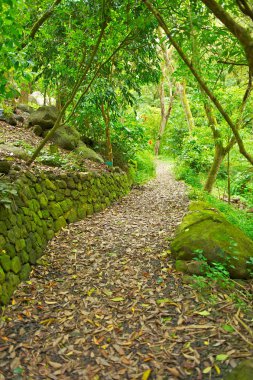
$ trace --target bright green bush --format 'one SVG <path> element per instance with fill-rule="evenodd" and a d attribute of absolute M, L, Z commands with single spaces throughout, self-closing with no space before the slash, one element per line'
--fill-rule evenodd
<path fill-rule="evenodd" d="M 131 162 L 133 163 L 131 164 L 132 170 L 132 175 L 134 183 L 141 184 L 146 182 L 155 176 L 155 168 L 154 157 L 152 153 L 148 151 L 144 151 L 136 154 L 135 158 Z"/>

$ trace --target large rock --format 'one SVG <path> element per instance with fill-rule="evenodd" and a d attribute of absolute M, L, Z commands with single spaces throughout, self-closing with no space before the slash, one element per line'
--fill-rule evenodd
<path fill-rule="evenodd" d="M 208 265 L 215 261 L 223 264 L 229 272 L 232 278 L 240 278 L 245 279 L 250 278 L 253 271 L 253 266 L 251 262 L 253 255 L 253 241 L 246 236 L 240 229 L 232 225 L 225 219 L 224 215 L 207 203 L 201 202 L 192 202 L 189 208 L 189 212 L 184 218 L 171 245 L 171 249 L 172 253 L 177 260 L 177 268 L 187 272 L 191 274 L 191 267 L 190 262 L 201 254 L 207 259 Z M 187 261 L 186 265 L 183 265 L 183 261 Z M 194 268 L 196 272 L 196 265 Z"/>
<path fill-rule="evenodd" d="M 105 162 L 104 161 L 102 157 L 97 153 L 95 151 L 88 147 L 84 144 L 80 144 L 78 148 L 74 152 L 81 156 L 80 157 L 101 163 Z"/>
<path fill-rule="evenodd" d="M 16 106 L 16 110 L 17 109 L 30 114 L 34 112 L 35 110 L 34 108 L 28 105 L 24 104 L 19 104 Z"/>
<path fill-rule="evenodd" d="M 58 112 L 55 106 L 43 106 L 41 107 L 40 107 L 29 116 L 28 122 L 28 126 L 32 126 L 39 125 L 43 130 L 47 130 L 52 128 L 53 127 L 58 116 Z"/>
<path fill-rule="evenodd" d="M 75 128 L 66 126 L 61 126 L 63 127 L 58 128 L 54 134 L 51 138 L 51 142 L 52 141 L 58 146 L 64 149 L 72 151 L 73 150 L 77 148 L 81 142 L 81 138 L 79 133 Z"/>
<path fill-rule="evenodd" d="M 237 367 L 232 370 L 229 374 L 225 375 L 224 380 L 252 380 L 253 378 L 253 359 L 249 359 L 242 361 Z"/>
<path fill-rule="evenodd" d="M 21 147 L 16 147 L 12 145 L 8 144 L 1 144 L 0 147 L 0 155 L 13 156 L 21 159 L 26 160 L 29 158 L 29 155 L 27 151 L 26 151 Z"/>

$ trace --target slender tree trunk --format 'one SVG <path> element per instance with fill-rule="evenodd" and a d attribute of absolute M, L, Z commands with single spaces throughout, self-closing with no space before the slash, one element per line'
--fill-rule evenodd
<path fill-rule="evenodd" d="M 188 125 L 189 131 L 191 133 L 195 127 L 194 118 L 193 118 L 189 102 L 187 97 L 186 90 L 186 82 L 184 81 L 180 82 L 182 83 L 177 83 L 177 90 L 179 94 L 182 106 L 184 110 L 186 120 Z"/>
<path fill-rule="evenodd" d="M 107 151 L 107 155 L 108 161 L 112 163 L 113 165 L 113 153 L 111 140 L 110 125 L 110 120 L 109 109 L 106 110 L 103 103 L 101 106 L 101 110 L 103 118 L 105 123 L 106 129 L 106 139 Z"/>
<path fill-rule="evenodd" d="M 215 152 L 214 159 L 205 184 L 204 189 L 206 191 L 210 193 L 211 193 L 213 187 L 215 183 L 220 167 L 226 154 L 222 145 L 223 144 L 217 143 L 215 146 Z"/>
<path fill-rule="evenodd" d="M 158 156 L 162 137 L 164 133 L 167 124 L 172 108 L 174 98 L 175 97 L 171 94 L 167 111 L 165 109 L 165 93 L 164 91 L 165 79 L 163 75 L 162 79 L 159 93 L 160 97 L 161 111 L 161 118 L 159 131 L 157 140 L 155 144 L 155 150 L 154 148 L 155 156 Z"/>
<path fill-rule="evenodd" d="M 160 85 L 159 92 L 161 111 L 161 117 L 159 129 L 158 136 L 156 141 L 154 150 L 155 156 L 159 155 L 161 140 L 165 130 L 170 114 L 171 114 L 174 97 L 173 90 L 173 82 L 171 79 L 171 75 L 174 70 L 172 59 L 173 52 L 174 48 L 172 46 L 168 48 L 164 41 L 164 32 L 162 28 L 158 26 L 158 34 L 160 41 L 159 45 L 157 49 L 159 54 L 161 58 L 161 62 L 160 65 L 162 74 L 161 79 Z M 166 82 L 169 88 L 169 100 L 167 110 L 165 103 L 165 90 Z"/>

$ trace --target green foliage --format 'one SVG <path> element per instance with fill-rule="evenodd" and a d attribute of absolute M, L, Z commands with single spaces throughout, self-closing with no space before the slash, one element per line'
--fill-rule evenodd
<path fill-rule="evenodd" d="M 225 214 L 226 219 L 232 224 L 240 228 L 247 236 L 253 240 L 253 218 L 251 214 L 243 210 L 240 210 L 234 207 L 226 202 L 222 201 L 211 195 L 204 193 L 202 193 L 203 200 L 207 201 L 208 202 L 213 205 L 214 208 L 216 208 Z"/>
<path fill-rule="evenodd" d="M 138 152 L 135 156 L 134 160 L 132 160 L 132 174 L 134 183 L 141 184 L 145 183 L 146 182 L 155 176 L 155 170 L 154 157 L 152 153 L 148 151 L 141 151 L 143 152 Z"/>
<path fill-rule="evenodd" d="M 0 205 L 2 205 L 6 208 L 10 208 L 10 206 L 12 203 L 14 198 L 13 197 L 17 195 L 17 191 L 14 189 L 12 184 L 8 182 L 4 181 L 1 181 L 0 184 Z"/>

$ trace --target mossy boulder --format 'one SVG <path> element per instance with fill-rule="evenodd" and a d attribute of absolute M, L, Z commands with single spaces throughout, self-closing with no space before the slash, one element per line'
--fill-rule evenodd
<path fill-rule="evenodd" d="M 1 147 L 0 152 L 3 154 L 10 155 L 21 159 L 26 160 L 30 157 L 29 156 L 28 152 L 24 149 L 23 148 L 14 146 L 10 144 L 1 144 Z"/>
<path fill-rule="evenodd" d="M 100 155 L 90 148 L 89 148 L 84 144 L 80 144 L 78 148 L 75 151 L 76 154 L 81 155 L 79 156 L 85 159 L 88 159 L 96 162 L 103 163 L 104 161 L 102 157 Z"/>
<path fill-rule="evenodd" d="M 181 260 L 190 262 L 198 257 L 199 254 L 204 255 L 208 263 L 217 262 L 222 263 L 229 272 L 232 278 L 241 278 L 245 279 L 249 278 L 253 268 L 250 265 L 250 261 L 253 256 L 253 241 L 248 238 L 240 229 L 232 225 L 226 220 L 224 215 L 207 203 L 201 202 L 192 202 L 189 208 L 189 212 L 184 218 L 178 230 L 175 238 L 171 244 L 171 250 L 174 257 L 178 260 L 177 267 L 186 272 L 191 273 L 191 267 L 194 268 L 193 271 L 197 270 L 195 265 L 183 265 Z"/>
<path fill-rule="evenodd" d="M 224 380 L 252 380 L 253 378 L 253 359 L 248 359 L 243 361 L 235 368 L 228 374 L 224 376 Z"/>
<path fill-rule="evenodd" d="M 44 130 L 51 129 L 56 121 L 58 116 L 58 112 L 55 106 L 42 106 L 37 109 L 37 110 L 30 114 L 28 121 L 28 125 L 31 126 L 39 126 Z"/>
<path fill-rule="evenodd" d="M 51 142 L 52 141 L 58 146 L 62 148 L 67 150 L 72 151 L 78 147 L 81 141 L 79 132 L 73 127 L 69 127 L 63 126 L 58 129 L 51 138 Z"/>

